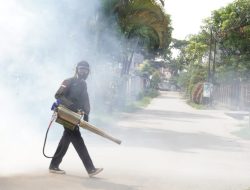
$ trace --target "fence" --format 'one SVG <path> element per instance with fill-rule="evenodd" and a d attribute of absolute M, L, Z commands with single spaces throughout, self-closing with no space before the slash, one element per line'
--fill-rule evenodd
<path fill-rule="evenodd" d="M 216 104 L 225 105 L 223 106 L 229 107 L 234 109 L 249 110 L 250 106 L 250 83 L 235 83 L 233 84 L 223 84 L 214 86 L 213 95 L 213 102 Z"/>

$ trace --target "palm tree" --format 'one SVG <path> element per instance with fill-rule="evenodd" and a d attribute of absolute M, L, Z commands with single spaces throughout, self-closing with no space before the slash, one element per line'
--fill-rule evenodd
<path fill-rule="evenodd" d="M 128 40 L 126 44 L 124 55 L 123 64 L 122 74 L 128 74 L 130 69 L 131 62 L 135 51 L 140 51 L 145 54 L 146 53 L 155 54 L 159 52 L 167 49 L 170 43 L 171 39 L 171 33 L 172 29 L 170 25 L 170 20 L 169 15 L 166 14 L 163 9 L 164 1 L 161 1 L 161 6 L 157 1 L 151 0 L 110 0 L 108 5 L 110 6 L 108 10 L 112 10 L 114 14 L 115 13 L 117 20 L 116 20 L 119 26 L 121 31 Z"/>
<path fill-rule="evenodd" d="M 128 39 L 134 36 L 138 36 L 140 38 L 144 39 L 143 41 L 147 42 L 148 49 L 166 48 L 169 44 L 165 42 L 169 41 L 171 29 L 170 28 L 170 20 L 168 15 L 164 12 L 162 7 L 157 4 L 156 1 L 150 0 L 136 0 L 134 1 L 128 1 L 124 5 L 124 2 L 116 7 L 116 11 L 118 15 L 118 21 L 121 28 L 124 33 Z"/>

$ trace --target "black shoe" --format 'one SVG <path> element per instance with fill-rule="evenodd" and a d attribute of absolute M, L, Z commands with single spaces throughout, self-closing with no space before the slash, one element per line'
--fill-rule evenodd
<path fill-rule="evenodd" d="M 96 168 L 92 170 L 88 173 L 89 177 L 94 177 L 92 176 L 96 175 L 102 171 L 103 171 L 103 168 Z"/>
<path fill-rule="evenodd" d="M 49 170 L 50 173 L 63 174 L 65 174 L 65 171 L 60 169 L 57 167 L 50 167 Z"/>

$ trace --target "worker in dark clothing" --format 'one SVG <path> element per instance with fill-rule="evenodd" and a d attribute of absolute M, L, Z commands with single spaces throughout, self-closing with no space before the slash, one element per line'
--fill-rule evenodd
<path fill-rule="evenodd" d="M 86 80 L 89 74 L 89 65 L 86 61 L 82 61 L 77 64 L 75 76 L 71 78 L 64 80 L 62 84 L 56 93 L 55 97 L 62 105 L 75 112 L 79 113 L 83 115 L 85 121 L 88 121 L 88 116 L 90 111 L 89 96 L 88 96 Z M 72 143 L 74 147 L 82 161 L 90 177 L 91 177 L 101 172 L 104 168 L 95 168 L 91 159 L 80 132 L 77 125 L 73 131 L 65 126 L 68 124 L 63 124 L 64 128 L 64 132 L 53 158 L 52 159 L 50 164 L 49 171 L 52 173 L 65 174 L 64 170 L 59 169 L 59 166 L 63 158 L 66 153 L 69 146 L 70 142 Z"/>

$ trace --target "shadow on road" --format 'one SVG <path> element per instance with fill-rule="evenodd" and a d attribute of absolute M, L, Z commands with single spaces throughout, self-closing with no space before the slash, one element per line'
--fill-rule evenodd
<path fill-rule="evenodd" d="M 202 114 L 191 113 L 185 112 L 167 111 L 155 110 L 143 110 L 134 114 L 130 114 L 125 118 L 126 122 L 124 125 L 119 127 L 114 124 L 109 129 L 114 136 L 119 137 L 122 141 L 123 146 L 139 147 L 148 148 L 159 149 L 165 151 L 177 151 L 190 153 L 194 153 L 196 148 L 197 149 L 224 150 L 225 151 L 240 151 L 240 147 L 238 143 L 230 138 L 212 134 L 212 133 L 201 132 L 200 133 L 198 129 L 197 132 L 192 131 L 188 132 L 182 132 L 175 130 L 175 126 L 171 127 L 167 121 L 173 120 L 178 122 L 173 125 L 178 125 L 178 123 L 189 122 L 188 126 L 192 125 L 192 122 L 196 122 L 196 120 L 208 119 L 223 119 L 218 116 L 213 116 Z M 162 129 L 164 126 L 164 120 L 166 120 L 166 125 L 168 125 L 167 129 Z M 157 124 L 161 124 L 161 128 L 157 128 Z M 212 124 L 217 124 L 216 122 L 212 122 Z M 105 126 L 111 126 L 109 124 Z M 200 127 L 202 128 L 202 123 Z"/>
<path fill-rule="evenodd" d="M 133 120 L 136 120 L 143 119 L 151 117 L 153 119 L 155 119 L 156 115 L 158 119 L 158 117 L 165 118 L 167 121 L 169 118 L 180 119 L 216 119 L 214 118 L 219 119 L 219 117 L 216 117 L 208 115 L 192 113 L 187 112 L 175 111 L 171 111 L 153 110 L 143 110 L 143 111 L 136 113 L 136 117 L 133 117 Z"/>
<path fill-rule="evenodd" d="M 92 180 L 86 179 L 87 180 L 82 182 L 83 186 L 86 187 L 93 189 L 97 189 L 100 190 L 98 189 L 109 190 L 136 190 L 140 187 L 126 185 L 117 183 L 114 183 L 104 180 L 105 179 L 95 178 L 90 179 Z M 88 183 L 85 183 L 86 182 Z"/>
<path fill-rule="evenodd" d="M 177 151 L 190 153 L 194 153 L 196 148 L 197 149 L 223 150 L 226 151 L 240 151 L 238 144 L 229 138 L 222 137 L 203 132 L 195 133 L 187 133 L 168 130 L 157 129 L 147 128 L 123 128 L 122 133 L 123 145 L 126 146 L 139 147 L 148 148 L 159 149 L 163 151 Z"/>
<path fill-rule="evenodd" d="M 17 189 L 20 190 L 30 190 L 34 189 L 39 190 L 62 190 L 83 189 L 95 189 L 100 190 L 98 189 L 107 190 L 136 190 L 140 187 L 137 186 L 114 183 L 110 181 L 100 178 L 91 178 L 73 175 L 54 175 L 46 174 L 48 175 L 24 176 L 26 175 L 20 176 L 6 177 L 0 178 L 0 189 L 9 190 L 13 190 Z"/>
<path fill-rule="evenodd" d="M 220 115 L 207 115 L 207 113 L 191 112 L 180 111 L 158 110 L 145 110 L 145 109 L 134 113 L 126 114 L 122 117 L 123 124 L 117 126 L 117 123 L 103 123 L 100 125 L 103 130 L 122 140 L 122 146 L 150 148 L 166 151 L 173 151 L 191 153 L 195 153 L 197 149 L 221 150 L 226 151 L 234 151 L 236 152 L 241 151 L 239 144 L 236 140 L 231 138 L 217 135 L 207 132 L 201 132 L 203 123 L 206 124 L 211 121 L 211 125 L 218 125 L 220 128 L 220 120 L 225 119 Z M 187 130 L 181 131 L 176 129 L 177 125 L 187 126 Z M 194 130 L 187 131 L 188 128 L 194 125 L 198 127 Z M 164 129 L 164 125 L 166 125 L 166 129 Z M 104 145 L 103 141 L 99 141 Z M 96 142 L 100 140 L 95 139 Z M 198 130 L 200 126 L 201 130 Z"/>

